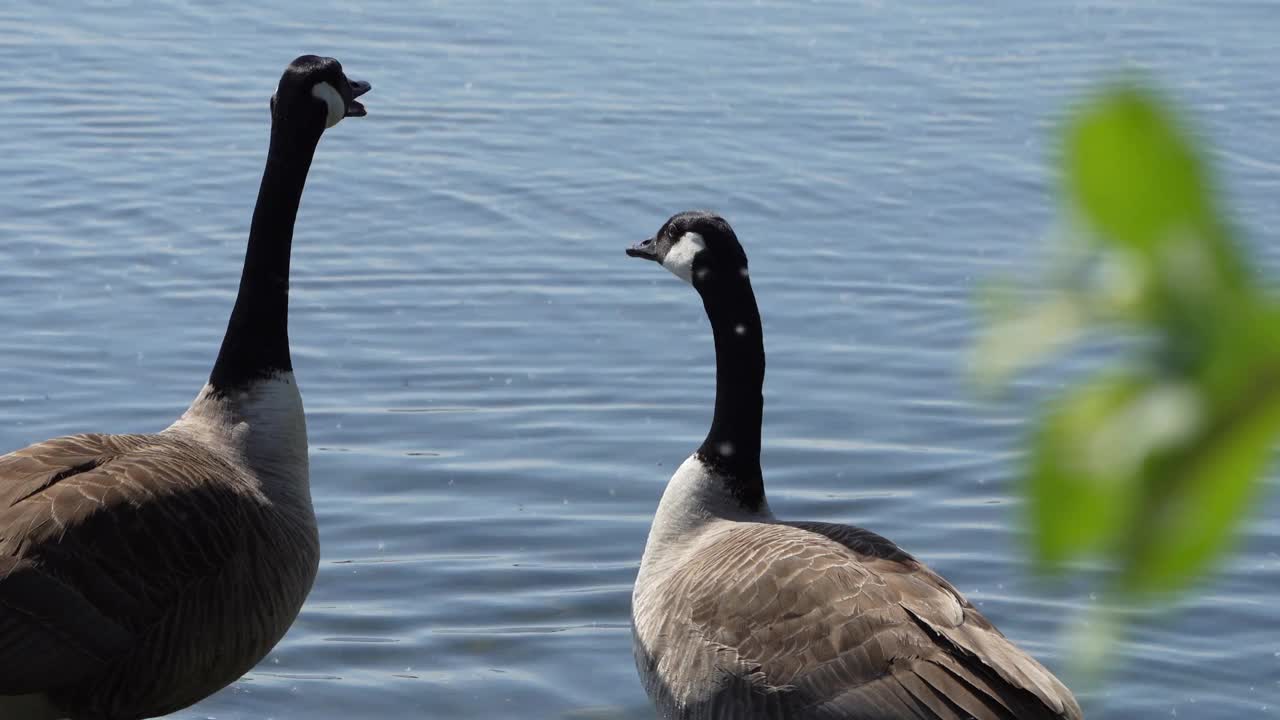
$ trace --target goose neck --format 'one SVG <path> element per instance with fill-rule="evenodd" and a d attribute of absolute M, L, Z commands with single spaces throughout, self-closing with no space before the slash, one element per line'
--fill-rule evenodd
<path fill-rule="evenodd" d="M 273 122 L 269 151 L 253 215 L 245 259 L 237 298 L 219 354 L 210 378 L 210 386 L 224 392 L 292 369 L 287 333 L 290 254 L 295 220 L 310 165 L 322 131 L 293 128 L 283 121 Z"/>
<path fill-rule="evenodd" d="M 761 320 L 753 290 L 744 268 L 741 272 L 709 273 L 697 286 L 713 330 L 716 359 L 716 397 L 712 425 L 698 453 L 702 460 L 727 479 L 734 494 L 748 510 L 758 510 L 765 502 L 760 463 L 761 430 L 763 409 L 762 389 L 765 369 L 765 358 Z"/>

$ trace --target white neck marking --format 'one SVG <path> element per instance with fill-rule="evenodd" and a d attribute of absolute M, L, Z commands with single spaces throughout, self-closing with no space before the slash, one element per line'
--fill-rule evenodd
<path fill-rule="evenodd" d="M 326 103 L 327 109 L 326 128 L 332 128 L 346 116 L 346 104 L 341 95 L 333 85 L 326 81 L 313 85 L 312 95 Z"/>
<path fill-rule="evenodd" d="M 693 277 L 693 264 L 694 258 L 698 253 L 706 248 L 705 240 L 698 232 L 686 232 L 669 250 L 662 261 L 662 266 L 686 282 L 692 285 Z"/>
<path fill-rule="evenodd" d="M 164 432 L 182 432 L 211 450 L 224 452 L 229 460 L 255 478 L 266 495 L 276 500 L 310 501 L 308 443 L 302 400 L 292 372 L 281 372 L 226 397 L 215 395 L 211 386 L 206 385 L 183 416 Z"/>
<path fill-rule="evenodd" d="M 774 522 L 774 517 L 766 501 L 754 512 L 745 509 L 739 500 L 732 495 L 726 480 L 700 460 L 696 454 L 687 458 L 671 477 L 664 492 L 652 524 L 641 566 L 641 577 L 660 570 L 670 562 L 677 561 L 684 551 L 693 546 L 698 535 L 719 521 L 742 522 Z"/>

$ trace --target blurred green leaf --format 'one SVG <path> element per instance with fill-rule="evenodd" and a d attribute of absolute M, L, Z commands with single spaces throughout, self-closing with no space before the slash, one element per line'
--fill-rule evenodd
<path fill-rule="evenodd" d="M 1123 575 L 1121 588 L 1129 594 L 1164 594 L 1182 589 L 1203 572 L 1212 560 L 1224 549 L 1255 493 L 1280 426 L 1280 381 L 1272 379 L 1242 395 L 1237 405 L 1223 414 L 1194 441 L 1182 447 L 1163 462 L 1154 465 L 1150 480 L 1154 486 L 1134 531 L 1128 571 Z"/>
<path fill-rule="evenodd" d="M 1034 305 L 1028 310 L 1012 307 L 1001 298 L 995 298 L 989 313 L 994 319 L 979 337 L 971 363 L 971 369 L 980 385 L 986 388 L 992 388 L 1006 381 L 1012 373 L 1042 359 L 1051 352 L 1075 339 L 1085 325 L 1084 309 L 1070 295 L 1058 293 L 1048 299 Z"/>
<path fill-rule="evenodd" d="M 1113 87 L 1082 107 L 1067 126 L 1062 162 L 1065 205 L 1084 234 L 1065 234 L 1068 263 L 1049 267 L 1046 294 L 1037 290 L 1033 303 L 1006 301 L 976 345 L 977 373 L 980 379 L 1002 380 L 1021 366 L 1082 335 L 1109 328 L 1143 341 L 1124 345 L 1137 351 L 1049 405 L 1032 437 L 1026 476 L 1031 534 L 1041 567 L 1059 572 L 1067 562 L 1094 552 L 1115 572 L 1103 615 L 1112 602 L 1146 601 L 1184 589 L 1214 565 L 1246 515 L 1280 430 L 1280 304 L 1254 280 L 1231 234 L 1231 224 L 1218 210 L 1204 153 L 1153 93 L 1135 86 Z M 1118 628 L 1125 617 L 1113 612 L 1095 627 Z"/>
<path fill-rule="evenodd" d="M 1062 165 L 1065 196 L 1096 242 L 1123 260 L 1128 287 L 1138 290 L 1129 315 L 1139 321 L 1155 320 L 1177 326 L 1180 343 L 1195 345 L 1207 330 L 1206 320 L 1253 293 L 1245 267 L 1230 236 L 1229 226 L 1217 211 L 1210 174 L 1194 139 L 1183 131 L 1175 115 L 1153 93 L 1135 86 L 1116 86 L 1082 109 L 1068 127 Z"/>
<path fill-rule="evenodd" d="M 1174 233 L 1199 232 L 1210 227 L 1211 207 L 1201 163 L 1170 115 L 1150 93 L 1134 87 L 1116 87 L 1082 112 L 1068 130 L 1064 175 L 1070 191 L 1084 215 L 1102 239 L 1150 252 L 1157 242 Z"/>
<path fill-rule="evenodd" d="M 1097 456 L 1094 447 L 1097 428 L 1110 426 L 1119 411 L 1126 407 L 1141 391 L 1141 384 L 1132 377 L 1116 377 L 1097 381 L 1078 390 L 1058 405 L 1044 421 L 1032 443 L 1028 481 L 1028 495 L 1032 534 L 1040 563 L 1052 569 L 1080 553 L 1097 549 L 1119 534 L 1123 519 L 1129 514 L 1137 487 L 1134 478 L 1122 467 Z"/>

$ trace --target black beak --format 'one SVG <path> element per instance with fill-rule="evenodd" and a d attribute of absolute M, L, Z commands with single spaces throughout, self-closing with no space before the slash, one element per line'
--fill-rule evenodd
<path fill-rule="evenodd" d="M 631 257 L 636 257 L 656 261 L 660 261 L 657 252 L 657 244 L 654 238 L 649 238 L 626 249 L 626 254 Z"/>
<path fill-rule="evenodd" d="M 362 117 L 368 115 L 365 107 L 354 99 L 368 92 L 372 88 L 369 82 L 352 80 L 348 79 L 350 88 L 351 98 L 348 102 L 346 110 L 345 117 Z"/>

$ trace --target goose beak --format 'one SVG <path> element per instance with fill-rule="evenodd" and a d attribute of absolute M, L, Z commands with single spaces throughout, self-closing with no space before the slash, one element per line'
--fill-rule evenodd
<path fill-rule="evenodd" d="M 349 80 L 351 99 L 348 101 L 346 110 L 345 117 L 362 117 L 367 115 L 366 108 L 359 102 L 354 99 L 368 92 L 371 88 L 370 83 L 363 81 Z"/>
<path fill-rule="evenodd" d="M 648 238 L 626 249 L 626 254 L 631 257 L 636 257 L 656 261 L 660 261 L 657 252 L 657 244 L 653 238 Z"/>

